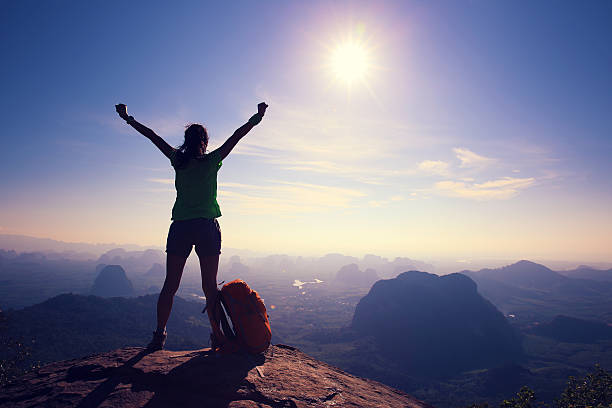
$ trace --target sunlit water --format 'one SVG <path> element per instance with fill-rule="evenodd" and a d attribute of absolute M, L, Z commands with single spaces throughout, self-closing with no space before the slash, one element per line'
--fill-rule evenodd
<path fill-rule="evenodd" d="M 292 286 L 296 287 L 301 290 L 303 287 L 304 286 L 308 284 L 317 284 L 325 282 L 319 279 L 315 278 L 314 281 L 309 281 L 305 282 L 295 279 L 292 285 Z"/>

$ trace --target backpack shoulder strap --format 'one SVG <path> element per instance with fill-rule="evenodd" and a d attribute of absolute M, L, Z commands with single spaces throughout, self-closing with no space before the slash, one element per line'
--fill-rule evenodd
<path fill-rule="evenodd" d="M 209 315 L 211 326 L 213 332 L 212 336 L 221 344 L 225 343 L 226 340 L 235 338 L 235 334 L 228 322 L 226 314 L 227 307 L 224 308 L 222 301 L 222 293 L 219 289 L 217 293 L 217 297 L 214 303 L 207 302 L 202 312 L 203 313 L 210 311 Z"/>
<path fill-rule="evenodd" d="M 218 295 L 219 303 L 219 315 L 222 329 L 225 335 L 229 339 L 234 339 L 236 336 L 229 323 L 226 314 L 228 309 L 223 296 L 220 291 Z"/>

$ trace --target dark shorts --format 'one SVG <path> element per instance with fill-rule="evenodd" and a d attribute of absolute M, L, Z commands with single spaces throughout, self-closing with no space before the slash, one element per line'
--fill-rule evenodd
<path fill-rule="evenodd" d="M 195 245 L 195 249 L 198 256 L 204 256 L 217 255 L 221 253 L 221 233 L 219 224 L 216 219 L 197 218 L 195 219 L 173 221 L 170 227 L 167 240 L 166 251 L 169 254 L 176 255 L 187 258 L 191 252 L 193 246 Z"/>

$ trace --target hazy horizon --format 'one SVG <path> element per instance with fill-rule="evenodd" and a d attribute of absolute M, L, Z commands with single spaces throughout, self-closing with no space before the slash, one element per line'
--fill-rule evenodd
<path fill-rule="evenodd" d="M 445 1 L 429 2 L 312 2 L 304 3 L 232 3 L 232 7 L 194 2 L 166 5 L 12 2 L 1 5 L 3 107 L 2 112 L 4 155 L 1 168 L 0 234 L 20 234 L 73 242 L 124 242 L 163 248 L 175 196 L 171 163 L 147 140 L 117 117 L 113 105 L 126 102 L 129 113 L 175 146 L 181 144 L 184 125 L 197 121 L 206 125 L 211 135 L 210 149 L 217 147 L 254 113 L 260 100 L 270 104 L 265 118 L 225 160 L 218 176 L 223 248 L 243 248 L 257 252 L 312 255 L 330 253 L 406 256 L 418 259 L 517 259 L 612 263 L 612 137 L 612 49 L 611 5 L 607 3 Z"/>
<path fill-rule="evenodd" d="M 221 264 L 230 262 L 232 257 L 237 255 L 244 260 L 263 258 L 273 256 L 287 256 L 293 258 L 315 259 L 330 255 L 340 255 L 344 257 L 352 257 L 362 261 L 368 256 L 379 257 L 388 261 L 405 258 L 424 263 L 431 267 L 416 268 L 430 273 L 444 274 L 458 272 L 465 269 L 472 270 L 487 268 L 496 268 L 512 264 L 522 260 L 527 260 L 541 264 L 553 270 L 568 270 L 583 266 L 588 266 L 598 269 L 605 269 L 612 268 L 612 261 L 600 261 L 585 259 L 555 259 L 520 257 L 482 257 L 462 258 L 447 256 L 428 257 L 410 253 L 387 254 L 369 252 L 365 253 L 344 253 L 332 250 L 322 253 L 296 253 L 255 251 L 245 248 L 237 248 L 227 247 L 222 249 Z M 149 249 L 164 251 L 164 246 L 146 246 L 129 243 L 98 243 L 58 241 L 53 239 L 20 235 L 0 234 L 0 249 L 7 250 L 14 250 L 18 253 L 38 252 L 45 253 L 59 253 L 74 252 L 78 254 L 89 254 L 98 257 L 114 249 L 123 249 L 129 252 L 145 251 Z M 193 251 L 188 262 L 197 268 L 197 257 Z M 32 244 L 31 239 L 43 241 L 54 241 L 55 244 Z M 11 246 L 8 242 L 14 237 L 22 242 Z"/>

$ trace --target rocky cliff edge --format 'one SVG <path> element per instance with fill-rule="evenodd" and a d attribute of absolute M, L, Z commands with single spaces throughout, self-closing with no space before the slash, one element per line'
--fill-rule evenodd
<path fill-rule="evenodd" d="M 374 381 L 357 377 L 314 359 L 294 348 L 277 344 L 261 356 L 232 355 L 222 356 L 210 353 L 209 349 L 189 351 L 162 351 L 148 353 L 141 348 L 125 348 L 80 359 L 52 363 L 24 376 L 0 390 L 0 407 L 224 407 L 424 407 L 428 405 L 402 392 Z"/>

